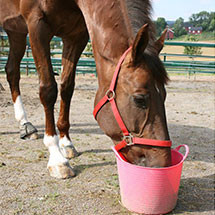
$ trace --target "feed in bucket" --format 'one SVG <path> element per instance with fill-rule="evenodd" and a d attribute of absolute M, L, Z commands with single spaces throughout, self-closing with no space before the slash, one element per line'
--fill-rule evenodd
<path fill-rule="evenodd" d="M 189 147 L 186 145 L 181 145 L 171 150 L 172 158 L 172 164 L 170 167 L 160 168 L 153 168 L 138 166 L 127 162 L 123 157 L 119 151 L 113 146 L 112 148 L 116 156 L 119 179 L 121 199 L 124 206 L 129 210 L 133 212 L 139 213 L 150 214 L 165 214 L 173 210 L 176 206 L 183 164 L 184 161 L 188 155 L 189 151 Z M 179 151 L 181 147 L 185 147 L 185 155 L 181 154 Z"/>

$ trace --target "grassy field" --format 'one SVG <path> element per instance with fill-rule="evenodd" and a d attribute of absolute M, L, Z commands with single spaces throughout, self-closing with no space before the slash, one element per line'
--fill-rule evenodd
<path fill-rule="evenodd" d="M 188 56 L 165 56 L 166 57 L 165 61 L 170 61 L 184 64 L 184 66 L 183 67 L 175 66 L 171 67 L 166 67 L 168 72 L 174 72 L 174 74 L 178 72 L 187 74 L 187 72 L 196 73 L 203 73 L 203 71 L 206 75 L 208 72 L 215 72 L 215 69 L 211 68 L 208 68 L 207 64 L 213 64 L 213 66 L 215 62 L 215 58 L 207 57 L 192 57 L 192 58 Z M 161 54 L 179 54 L 184 55 L 184 53 L 185 47 L 181 46 L 177 46 L 165 45 L 165 46 L 162 51 Z M 201 51 L 201 56 L 215 56 L 215 50 L 214 48 L 210 48 L 202 47 L 200 51 Z M 194 68 L 190 69 L 190 64 L 202 64 L 206 66 L 205 68 Z M 198 44 L 199 43 L 214 43 L 215 41 L 209 40 L 199 40 Z M 183 39 L 182 37 L 177 40 L 173 40 L 176 41 L 186 41 L 181 39 Z M 160 57 L 163 62 L 164 60 L 164 56 L 160 55 Z M 207 35 L 205 35 L 205 38 L 207 38 Z M 185 69 L 185 64 L 187 65 Z"/>
<path fill-rule="evenodd" d="M 213 42 L 214 44 L 215 40 L 215 32 L 203 32 L 202 34 L 198 35 L 196 35 L 196 38 L 199 40 L 197 41 L 208 42 Z M 184 35 L 173 39 L 173 41 L 185 41 L 187 36 L 188 35 Z"/>
<path fill-rule="evenodd" d="M 195 36 L 199 43 L 215 43 L 215 32 L 203 32 L 203 33 L 199 35 L 195 35 Z M 162 53 L 175 54 L 183 54 L 184 52 L 184 47 L 182 46 L 165 46 L 163 50 L 162 49 Z M 213 48 L 201 48 L 202 54 L 202 55 L 209 56 L 215 56 L 215 49 Z M 168 60 L 174 60 L 187 61 L 191 60 L 189 57 L 168 57 L 167 61 Z M 184 35 L 173 39 L 172 41 L 186 41 L 187 35 Z M 196 58 L 192 60 L 198 61 L 213 61 L 213 59 L 209 58 Z"/>
<path fill-rule="evenodd" d="M 184 52 L 184 47 L 182 46 L 172 46 L 166 45 L 163 49 L 161 53 L 176 54 L 183 54 Z M 201 48 L 202 54 L 202 55 L 209 56 L 215 56 L 215 49 L 213 48 L 203 48 L 205 47 Z M 167 57 L 167 60 L 173 60 L 177 61 L 176 60 L 184 61 L 188 61 L 192 60 L 188 57 L 179 57 L 173 56 L 175 57 Z M 213 61 L 213 59 L 209 58 L 194 58 L 195 61 Z M 203 41 L 208 43 L 212 41 Z M 162 61 L 163 60 L 163 56 L 161 56 Z M 202 40 L 201 42 L 203 42 Z"/>
<path fill-rule="evenodd" d="M 199 35 L 195 35 L 196 38 L 199 43 L 215 43 L 215 32 L 203 32 L 203 33 Z M 162 53 L 175 54 L 184 54 L 184 47 L 182 46 L 168 46 L 166 45 L 162 51 Z M 208 58 L 197 58 L 191 59 L 188 57 L 168 57 L 167 60 L 184 61 L 188 61 L 192 60 L 199 61 L 214 61 L 214 59 Z M 215 56 L 215 49 L 213 48 L 203 48 L 205 47 L 201 48 L 202 55 L 209 56 Z M 184 35 L 173 39 L 172 41 L 186 41 L 187 39 L 187 35 Z"/>

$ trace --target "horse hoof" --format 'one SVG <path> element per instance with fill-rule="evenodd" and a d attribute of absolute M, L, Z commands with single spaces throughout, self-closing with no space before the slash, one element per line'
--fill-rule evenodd
<path fill-rule="evenodd" d="M 70 159 L 78 156 L 79 154 L 73 145 L 69 145 L 67 146 L 61 146 L 60 148 L 61 152 L 65 158 Z"/>
<path fill-rule="evenodd" d="M 36 132 L 28 136 L 29 139 L 34 140 L 38 139 L 39 137 L 38 133 Z"/>
<path fill-rule="evenodd" d="M 23 139 L 38 139 L 38 135 L 37 131 L 38 132 L 36 128 L 31 124 L 33 123 L 28 122 L 26 123 L 25 124 L 21 126 L 20 131 L 20 138 Z"/>
<path fill-rule="evenodd" d="M 48 166 L 48 169 L 51 177 L 54 177 L 60 179 L 64 179 L 68 178 L 73 177 L 76 175 L 74 171 L 71 167 L 68 162 L 66 163 L 60 164 L 53 166 Z"/>

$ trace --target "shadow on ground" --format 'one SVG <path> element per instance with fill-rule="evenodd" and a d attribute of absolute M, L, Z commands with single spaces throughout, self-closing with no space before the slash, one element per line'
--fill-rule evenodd
<path fill-rule="evenodd" d="M 184 212 L 206 212 L 211 211 L 211 214 L 214 214 L 214 184 L 214 174 L 200 178 L 189 178 L 183 179 L 182 178 L 178 196 L 178 200 L 176 208 L 170 213 L 168 214 L 178 214 Z"/>

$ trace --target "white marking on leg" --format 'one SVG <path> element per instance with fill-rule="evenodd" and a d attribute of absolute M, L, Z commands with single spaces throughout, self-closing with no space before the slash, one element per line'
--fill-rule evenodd
<path fill-rule="evenodd" d="M 68 146 L 74 146 L 72 142 L 65 136 L 62 138 L 60 138 L 59 142 L 59 146 L 60 148 Z"/>
<path fill-rule="evenodd" d="M 43 140 L 45 145 L 48 149 L 50 153 L 49 161 L 48 162 L 48 166 L 54 166 L 60 164 L 64 164 L 68 162 L 69 161 L 65 158 L 64 157 L 60 151 L 58 144 L 58 137 L 57 135 L 51 136 L 45 134 L 44 136 L 44 140 Z"/>
<path fill-rule="evenodd" d="M 62 153 L 65 158 L 70 159 L 75 157 L 79 154 L 78 153 L 75 148 L 72 142 L 65 136 L 61 138 L 60 137 L 59 146 Z"/>
<path fill-rule="evenodd" d="M 25 112 L 21 97 L 22 96 L 18 96 L 16 99 L 15 103 L 14 104 L 14 108 L 15 116 L 16 120 L 21 124 L 19 125 L 24 125 L 27 121 L 28 123 L 26 112 Z"/>
<path fill-rule="evenodd" d="M 51 176 L 57 178 L 66 178 L 75 176 L 75 172 L 74 171 L 69 164 L 68 160 L 63 156 L 59 148 L 58 143 L 59 142 L 58 137 L 57 135 L 51 136 L 45 134 L 44 137 L 44 144 L 47 146 L 50 153 L 50 155 L 47 167 Z"/>

